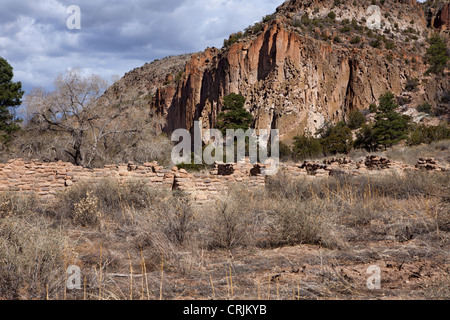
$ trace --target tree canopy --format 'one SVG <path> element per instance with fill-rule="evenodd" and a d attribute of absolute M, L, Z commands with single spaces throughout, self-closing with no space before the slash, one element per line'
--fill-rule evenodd
<path fill-rule="evenodd" d="M 406 138 L 406 135 L 408 127 L 408 119 L 396 112 L 398 106 L 393 93 L 387 92 L 379 98 L 379 104 L 377 113 L 375 117 L 375 121 L 373 129 L 377 144 L 384 146 L 385 149 L 397 143 Z"/>
<path fill-rule="evenodd" d="M 426 52 L 425 58 L 426 62 L 431 66 L 427 71 L 427 73 L 441 74 L 444 70 L 446 68 L 449 57 L 447 51 L 447 47 L 445 43 L 438 33 L 432 36 L 428 41 L 430 45 Z"/>
<path fill-rule="evenodd" d="M 20 106 L 23 94 L 21 82 L 13 82 L 13 69 L 9 63 L 4 59 L 0 57 L 0 142 L 7 143 L 10 141 L 12 134 L 20 129 L 19 123 L 22 120 L 16 119 L 12 113 L 10 108 L 15 108 Z"/>
<path fill-rule="evenodd" d="M 223 134 L 225 134 L 227 129 L 232 129 L 234 130 L 241 129 L 245 131 L 251 127 L 253 121 L 252 116 L 249 112 L 245 110 L 244 106 L 245 102 L 245 97 L 239 94 L 232 93 L 224 97 L 223 107 L 222 112 L 218 114 L 217 128 L 222 131 Z"/>

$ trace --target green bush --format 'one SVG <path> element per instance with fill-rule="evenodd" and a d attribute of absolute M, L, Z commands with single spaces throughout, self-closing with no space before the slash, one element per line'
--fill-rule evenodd
<path fill-rule="evenodd" d="M 420 105 L 415 109 L 419 112 L 422 112 L 430 114 L 432 113 L 432 108 L 430 104 L 429 103 L 425 103 Z"/>
<path fill-rule="evenodd" d="M 292 152 L 295 158 L 299 160 L 307 159 L 308 158 L 313 158 L 322 155 L 323 149 L 320 139 L 314 137 L 309 134 L 304 134 L 306 135 L 302 135 L 294 137 L 294 143 Z"/>
<path fill-rule="evenodd" d="M 359 44 L 361 42 L 361 38 L 360 36 L 356 36 L 352 38 L 350 42 L 352 44 Z"/>
<path fill-rule="evenodd" d="M 324 154 L 330 155 L 341 154 L 348 154 L 353 147 L 353 141 L 351 129 L 343 122 L 340 122 L 334 126 L 330 126 L 330 127 L 323 130 L 324 133 L 321 139 L 321 143 L 323 147 Z"/>
<path fill-rule="evenodd" d="M 347 122 L 347 126 L 351 129 L 353 130 L 361 128 L 361 127 L 366 121 L 366 119 L 364 115 L 359 110 L 355 110 L 351 112 L 350 113 Z"/>
<path fill-rule="evenodd" d="M 336 15 L 335 12 L 331 11 L 330 11 L 327 16 L 329 19 L 334 20 L 336 19 Z"/>
<path fill-rule="evenodd" d="M 349 25 L 345 25 L 344 27 L 340 29 L 340 32 L 345 33 L 347 33 L 351 31 L 351 26 Z"/>
<path fill-rule="evenodd" d="M 419 84 L 419 80 L 416 78 L 412 79 L 408 79 L 405 86 L 405 90 L 411 92 L 415 90 Z"/>
<path fill-rule="evenodd" d="M 436 34 L 431 37 L 428 41 L 430 45 L 426 52 L 425 60 L 430 66 L 426 73 L 427 74 L 432 73 L 436 74 L 440 74 L 444 71 L 447 66 L 448 60 L 449 60 L 449 56 L 447 52 L 447 47 L 443 39 L 438 35 L 440 34 Z"/>
<path fill-rule="evenodd" d="M 357 138 L 355 141 L 355 148 L 359 148 L 367 150 L 369 152 L 373 152 L 377 150 L 378 148 L 378 143 L 374 132 L 373 125 L 368 124 L 364 124 L 361 129 L 357 134 Z"/>
<path fill-rule="evenodd" d="M 228 47 L 239 41 L 239 40 L 243 38 L 244 34 L 240 31 L 238 32 L 230 35 L 230 36 L 228 40 L 226 38 L 224 41 L 224 46 L 227 47 Z"/>
<path fill-rule="evenodd" d="M 262 22 L 265 23 L 270 22 L 273 18 L 273 16 L 271 15 L 267 15 L 262 18 Z"/>
<path fill-rule="evenodd" d="M 370 46 L 372 46 L 374 48 L 381 48 L 382 42 L 380 39 L 373 39 L 369 42 Z"/>
<path fill-rule="evenodd" d="M 286 144 L 280 141 L 279 144 L 279 149 L 280 159 L 283 160 L 288 160 L 292 159 L 293 155 L 293 153 L 290 147 Z"/>
<path fill-rule="evenodd" d="M 387 50 L 391 50 L 395 48 L 395 45 L 393 41 L 386 41 L 385 43 L 385 47 Z"/>
<path fill-rule="evenodd" d="M 414 126 L 411 131 L 407 140 L 407 145 L 411 146 L 418 145 L 423 144 L 421 143 L 430 144 L 433 142 L 443 140 L 450 139 L 450 129 L 448 124 L 441 124 L 437 126 L 428 126 L 422 125 Z"/>

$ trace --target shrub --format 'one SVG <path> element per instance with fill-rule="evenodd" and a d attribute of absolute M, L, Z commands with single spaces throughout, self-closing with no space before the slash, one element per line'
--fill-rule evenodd
<path fill-rule="evenodd" d="M 76 224 L 80 224 L 84 226 L 97 226 L 104 219 L 110 219 L 118 221 L 127 222 L 129 218 L 124 214 L 125 210 L 134 209 L 142 209 L 155 203 L 156 199 L 160 198 L 163 192 L 159 190 L 151 188 L 142 181 L 137 180 L 122 184 L 114 179 L 105 178 L 96 182 L 81 181 L 66 191 L 58 194 L 55 204 L 50 209 L 50 213 L 59 218 L 64 219 L 68 219 Z"/>
<path fill-rule="evenodd" d="M 449 57 L 447 51 L 447 47 L 445 43 L 439 35 L 440 34 L 436 34 L 431 37 L 428 41 L 430 45 L 426 52 L 425 60 L 430 66 L 426 73 L 427 74 L 432 73 L 437 74 L 441 74 L 447 66 L 447 64 Z"/>
<path fill-rule="evenodd" d="M 274 220 L 274 224 L 270 233 L 270 240 L 271 244 L 277 246 L 303 244 L 317 244 L 332 247 L 333 243 L 325 243 L 321 238 L 327 234 L 325 224 L 322 220 L 322 216 L 324 212 L 330 212 L 321 206 L 324 204 L 309 202 L 291 200 L 288 202 L 279 202 L 269 216 Z"/>
<path fill-rule="evenodd" d="M 231 34 L 228 40 L 226 38 L 224 41 L 224 46 L 227 47 L 228 47 L 239 41 L 239 40 L 243 38 L 244 34 L 240 31 L 239 32 Z"/>
<path fill-rule="evenodd" d="M 410 92 L 415 90 L 419 84 L 419 80 L 416 78 L 412 79 L 408 79 L 405 86 L 405 90 Z"/>
<path fill-rule="evenodd" d="M 355 110 L 351 112 L 350 113 L 347 122 L 347 126 L 351 129 L 353 130 L 361 128 L 361 127 L 366 121 L 366 119 L 364 115 L 359 110 Z"/>
<path fill-rule="evenodd" d="M 35 194 L 31 194 L 25 195 L 14 192 L 9 193 L 9 192 L 2 193 L 0 195 L 0 218 L 14 215 L 17 216 L 24 216 L 29 215 L 39 209 L 39 205 L 38 200 Z"/>
<path fill-rule="evenodd" d="M 382 42 L 380 39 L 374 39 L 369 42 L 370 46 L 374 47 L 375 48 L 381 48 Z"/>
<path fill-rule="evenodd" d="M 361 42 L 361 38 L 360 36 L 356 36 L 352 38 L 350 42 L 352 44 L 357 44 Z"/>
<path fill-rule="evenodd" d="M 280 159 L 283 160 L 288 160 L 292 159 L 293 155 L 293 153 L 290 147 L 284 143 L 283 142 L 279 142 L 279 149 Z"/>
<path fill-rule="evenodd" d="M 433 142 L 443 140 L 450 139 L 450 127 L 446 124 L 441 124 L 437 126 L 431 126 L 419 125 L 414 127 L 411 131 L 407 140 L 407 145 L 411 146 L 418 145 L 423 143 L 430 144 Z"/>
<path fill-rule="evenodd" d="M 101 220 L 98 203 L 99 199 L 88 190 L 86 197 L 77 202 L 73 204 L 73 210 L 71 214 L 71 218 L 75 224 L 83 226 L 90 226 L 100 224 Z"/>
<path fill-rule="evenodd" d="M 376 151 L 378 147 L 378 143 L 374 132 L 373 126 L 369 124 L 364 124 L 361 129 L 357 134 L 357 138 L 355 142 L 355 148 L 361 148 L 366 150 L 370 152 Z"/>
<path fill-rule="evenodd" d="M 429 103 L 425 103 L 420 105 L 415 109 L 419 112 L 421 112 L 431 114 L 432 112 L 432 108 L 430 104 Z"/>
<path fill-rule="evenodd" d="M 273 16 L 271 15 L 267 15 L 262 18 L 262 22 L 265 23 L 270 22 L 273 18 Z"/>
<path fill-rule="evenodd" d="M 206 243 L 209 248 L 229 248 L 252 246 L 257 244 L 258 233 L 262 231 L 260 229 L 262 222 L 266 220 L 261 216 L 262 211 L 257 208 L 261 203 L 259 195 L 251 193 L 241 187 L 231 187 L 228 197 L 216 204 L 213 211 L 208 211 L 204 217 L 205 221 L 206 237 Z"/>
<path fill-rule="evenodd" d="M 167 238 L 171 242 L 181 245 L 188 241 L 195 230 L 196 224 L 194 217 L 194 211 L 186 194 L 182 193 L 175 193 L 174 196 L 162 201 L 151 209 L 154 227 L 159 229 Z"/>
<path fill-rule="evenodd" d="M 351 31 L 351 26 L 349 25 L 345 25 L 344 27 L 340 29 L 340 32 L 345 33 L 347 33 Z"/>
<path fill-rule="evenodd" d="M 336 125 L 324 129 L 324 134 L 321 139 L 321 143 L 323 147 L 324 154 L 330 154 L 334 155 L 339 153 L 344 154 L 348 154 L 353 147 L 353 142 L 352 133 L 350 128 L 346 126 L 344 122 L 340 122 Z"/>
<path fill-rule="evenodd" d="M 327 16 L 329 19 L 334 20 L 336 19 L 336 15 L 335 12 L 331 11 L 330 11 Z"/>
<path fill-rule="evenodd" d="M 387 50 L 391 50 L 395 48 L 395 45 L 393 41 L 386 41 L 385 43 L 385 47 Z"/>
<path fill-rule="evenodd" d="M 59 231 L 52 228 L 50 224 L 43 222 L 42 217 L 35 221 L 15 216 L 0 219 L 0 299 L 14 299 L 45 300 L 47 293 L 51 297 L 62 294 L 65 273 L 64 266 L 66 262 L 65 258 L 64 247 L 67 242 L 66 237 Z"/>
<path fill-rule="evenodd" d="M 318 156 L 323 153 L 323 148 L 320 139 L 314 137 L 309 134 L 294 137 L 293 154 L 296 159 L 301 160 L 308 158 L 313 158 Z"/>

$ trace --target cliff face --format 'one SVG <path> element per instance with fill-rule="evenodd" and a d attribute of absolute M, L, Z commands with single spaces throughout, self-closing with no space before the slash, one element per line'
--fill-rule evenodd
<path fill-rule="evenodd" d="M 190 56 L 185 66 L 176 73 L 166 76 L 166 82 L 152 88 L 150 108 L 167 119 L 165 131 L 169 133 L 178 128 L 191 128 L 195 120 L 202 120 L 204 130 L 214 127 L 218 114 L 221 110 L 223 97 L 231 92 L 240 93 L 246 97 L 246 107 L 253 115 L 256 129 L 280 128 L 281 139 L 287 141 L 296 135 L 307 131 L 314 132 L 328 122 L 335 122 L 343 119 L 352 109 L 363 109 L 376 102 L 379 96 L 389 90 L 400 95 L 407 79 L 421 78 L 426 68 L 422 61 L 427 24 L 424 13 L 417 2 L 413 0 L 387 7 L 391 12 L 383 17 L 384 30 L 389 29 L 389 37 L 384 39 L 385 43 L 392 42 L 394 49 L 372 44 L 376 35 L 370 33 L 362 21 L 367 13 L 364 6 L 348 4 L 340 7 L 333 7 L 333 1 L 293 0 L 280 6 L 271 21 L 262 26 L 259 32 L 249 34 L 230 46 L 220 49 L 210 48 Z M 429 81 L 435 92 L 423 90 L 418 100 L 435 101 L 437 93 L 449 89 L 444 85 L 434 85 L 434 81 Z M 414 43 L 404 39 L 404 30 L 413 25 L 416 35 Z M 305 14 L 318 24 L 310 25 L 297 23 Z M 354 19 L 352 26 L 362 35 L 340 29 Z M 336 19 L 328 19 L 327 15 L 331 10 L 336 13 Z M 350 43 L 356 37 L 363 38 L 359 44 Z M 365 32 L 369 32 L 369 37 L 365 37 Z"/>
<path fill-rule="evenodd" d="M 441 1 L 436 1 L 432 3 L 425 3 L 425 13 L 427 17 L 428 22 L 428 26 L 441 30 L 441 31 L 450 30 L 450 4 L 448 1 L 444 1 L 440 0 Z"/>

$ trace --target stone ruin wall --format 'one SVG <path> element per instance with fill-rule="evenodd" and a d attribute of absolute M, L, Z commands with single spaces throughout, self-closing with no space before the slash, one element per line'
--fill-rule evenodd
<path fill-rule="evenodd" d="M 113 178 L 122 183 L 132 180 L 138 180 L 143 181 L 149 185 L 170 190 L 181 190 L 187 192 L 198 205 L 213 201 L 226 194 L 231 185 L 236 184 L 242 185 L 249 190 L 264 190 L 266 177 L 260 173 L 264 165 L 252 165 L 246 158 L 246 162 L 228 165 L 224 164 L 216 164 L 213 170 L 196 173 L 189 173 L 182 169 L 173 168 L 169 170 L 162 167 L 155 162 L 138 165 L 131 163 L 119 165 L 108 165 L 100 169 L 90 169 L 76 166 L 70 163 L 61 162 L 47 163 L 31 160 L 13 159 L 5 163 L 0 164 L 0 192 L 34 192 L 40 199 L 47 200 L 54 198 L 58 193 L 69 188 L 79 182 L 85 180 L 93 182 L 106 178 Z M 375 156 L 367 156 L 365 160 L 355 162 L 345 158 L 335 158 L 317 162 L 307 161 L 301 164 L 288 165 L 282 164 L 280 170 L 295 178 L 302 178 L 313 179 L 342 174 L 354 175 L 371 174 L 378 174 L 382 171 L 387 172 L 395 171 L 402 172 L 409 170 L 446 171 L 450 168 L 441 166 L 432 158 L 421 158 L 416 166 L 412 166 L 397 162 L 393 162 L 386 158 Z"/>

